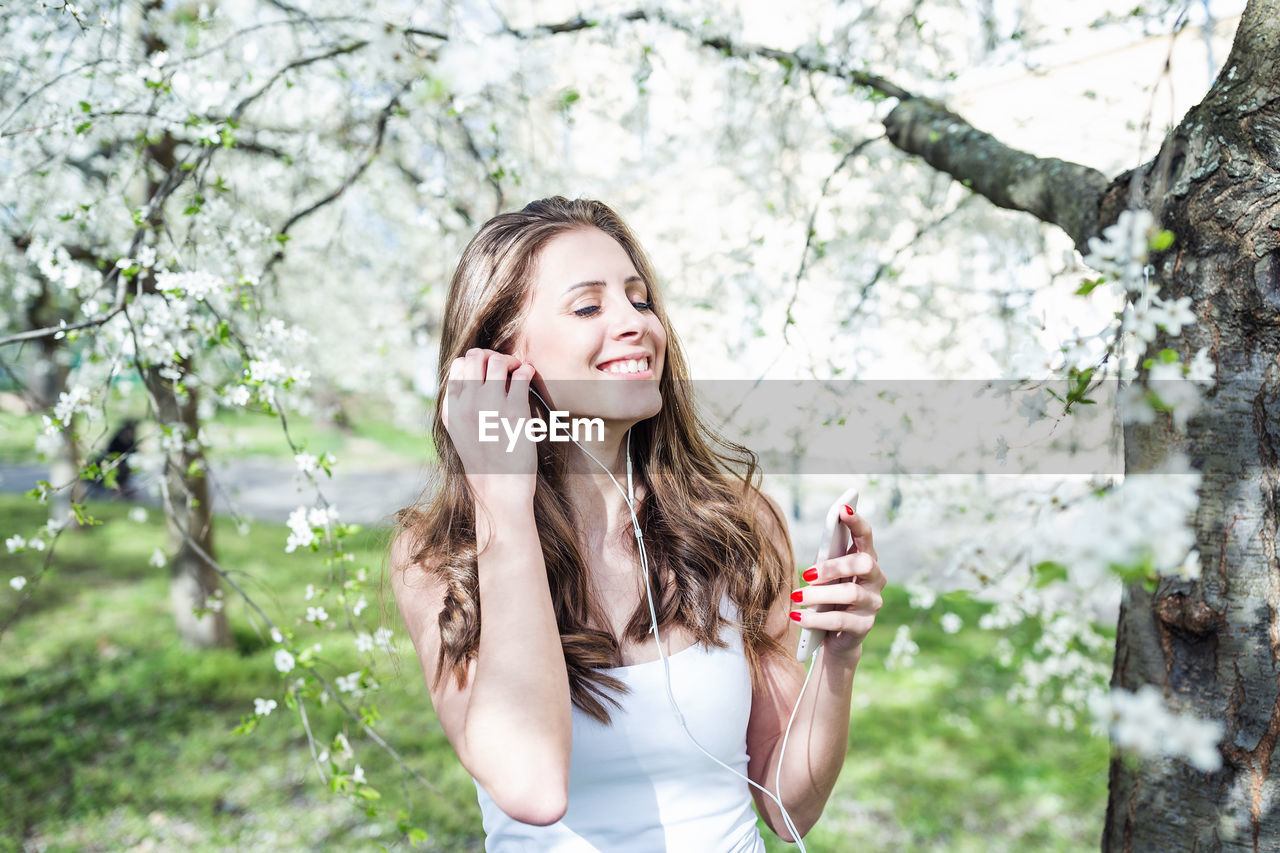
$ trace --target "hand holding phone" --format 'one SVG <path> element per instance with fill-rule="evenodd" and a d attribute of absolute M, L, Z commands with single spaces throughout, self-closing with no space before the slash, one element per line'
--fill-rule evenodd
<path fill-rule="evenodd" d="M 814 564 L 845 555 L 851 545 L 848 527 L 840 521 L 846 505 L 855 510 L 860 491 L 855 487 L 847 490 L 830 508 L 825 519 L 823 535 L 816 553 Z M 797 661 L 808 661 L 822 642 L 826 632 L 820 629 L 802 628 L 797 649 Z M 828 605 L 819 605 L 814 609 L 821 610 L 833 609 Z M 853 578 L 843 578 L 840 582 L 851 582 Z"/>

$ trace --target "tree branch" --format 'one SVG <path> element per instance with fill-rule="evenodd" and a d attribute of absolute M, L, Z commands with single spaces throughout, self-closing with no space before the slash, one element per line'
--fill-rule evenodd
<path fill-rule="evenodd" d="M 1056 158 L 1041 158 L 1006 145 L 991 135 L 977 129 L 938 102 L 922 98 L 912 98 L 901 102 L 883 119 L 890 141 L 904 152 L 922 157 L 929 165 L 948 174 L 998 206 L 1029 213 L 1046 222 L 1060 226 L 1083 251 L 1089 237 L 1096 235 L 1099 227 L 1099 204 L 1111 179 L 1095 169 Z"/>
<path fill-rule="evenodd" d="M 933 167 L 948 174 L 1000 207 L 1026 212 L 1064 229 L 1082 250 L 1099 229 L 1099 206 L 1110 179 L 1093 168 L 1053 158 L 1040 158 L 1008 146 L 976 128 L 938 102 L 917 95 L 880 76 L 832 62 L 807 51 L 784 51 L 757 44 L 736 42 L 725 36 L 709 35 L 663 11 L 640 9 L 621 14 L 617 21 L 655 21 L 692 36 L 700 45 L 739 59 L 764 58 L 788 68 L 819 73 L 870 89 L 900 101 L 884 120 L 889 140 L 902 151 L 922 157 Z M 524 39 L 591 29 L 601 22 L 579 15 L 567 21 L 520 30 L 506 29 L 507 33 Z M 1272 4 L 1280 0 L 1254 0 Z"/>

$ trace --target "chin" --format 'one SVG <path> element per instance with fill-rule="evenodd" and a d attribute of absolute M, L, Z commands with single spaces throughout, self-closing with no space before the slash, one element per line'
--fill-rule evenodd
<path fill-rule="evenodd" d="M 560 381 L 550 380 L 546 383 L 555 409 L 570 411 L 574 417 L 599 418 L 612 423 L 624 422 L 633 423 L 652 417 L 661 411 L 663 401 L 657 380 L 606 380 L 585 382 L 578 380 Z"/>
<path fill-rule="evenodd" d="M 632 400 L 605 406 L 602 401 L 595 401 L 591 404 L 583 406 L 580 414 L 575 412 L 576 417 L 599 418 L 611 426 L 625 428 L 656 416 L 661 411 L 662 405 L 661 397 L 654 400 Z"/>

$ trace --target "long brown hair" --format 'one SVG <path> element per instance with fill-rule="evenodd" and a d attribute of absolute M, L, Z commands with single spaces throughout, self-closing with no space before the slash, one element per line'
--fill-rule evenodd
<path fill-rule="evenodd" d="M 747 448 L 722 438 L 699 418 L 690 392 L 686 359 L 667 318 L 654 269 L 635 236 L 616 213 L 600 201 L 555 196 L 491 218 L 466 246 L 454 274 L 446 304 L 440 349 L 438 387 L 443 388 L 452 361 L 474 347 L 510 353 L 518 337 L 539 251 L 557 234 L 594 226 L 617 240 L 649 287 L 652 309 L 667 331 L 666 363 L 658 384 L 663 404 L 658 414 L 631 427 L 630 448 L 636 480 L 646 491 L 636 510 L 643 532 L 659 626 L 679 626 L 706 646 L 725 646 L 719 635 L 725 620 L 718 605 L 726 593 L 736 606 L 753 682 L 759 680 L 762 655 L 786 652 L 764 629 L 769 609 L 793 578 L 790 546 L 762 533 L 759 513 L 767 507 L 780 531 L 786 524 L 760 495 L 757 456 Z M 611 692 L 625 692 L 624 683 L 598 670 L 619 665 L 619 641 L 604 629 L 577 534 L 581 527 L 566 496 L 567 444 L 539 441 L 534 512 L 575 706 L 603 723 L 610 719 L 605 703 L 619 704 Z M 409 531 L 411 565 L 440 578 L 447 586 L 439 619 L 441 642 L 434 679 L 451 670 L 461 687 L 478 646 L 482 614 L 479 607 L 474 501 L 462 464 L 436 406 L 432 433 L 440 461 L 434 494 L 396 513 L 397 532 Z M 644 642 L 652 623 L 643 597 L 625 627 L 625 639 Z M 546 407 L 530 394 L 531 415 L 548 418 Z"/>

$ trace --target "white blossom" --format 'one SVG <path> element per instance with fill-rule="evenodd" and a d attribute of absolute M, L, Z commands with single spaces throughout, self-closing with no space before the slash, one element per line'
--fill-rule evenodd
<path fill-rule="evenodd" d="M 393 637 L 393 633 L 390 628 L 380 627 L 374 632 L 373 641 L 376 646 L 387 651 L 392 650 L 391 641 Z"/>
<path fill-rule="evenodd" d="M 1201 347 L 1197 352 L 1188 366 L 1187 378 L 1191 381 L 1199 383 L 1212 384 L 1215 374 L 1215 365 L 1209 358 L 1207 347 Z"/>
<path fill-rule="evenodd" d="M 1124 281 L 1131 290 L 1140 285 L 1143 269 L 1147 262 L 1150 241 L 1155 227 L 1154 218 L 1150 211 L 1143 209 L 1123 211 L 1114 224 L 1103 229 L 1101 238 L 1093 237 L 1088 240 L 1089 252 L 1083 259 L 1085 264 L 1100 272 L 1106 273 Z"/>
<path fill-rule="evenodd" d="M 1192 301 L 1190 297 L 1183 296 L 1171 301 L 1166 301 L 1155 295 L 1153 300 L 1156 306 L 1150 315 L 1154 321 L 1173 335 L 1180 335 L 1183 327 L 1194 323 L 1196 318 L 1190 309 Z"/>
<path fill-rule="evenodd" d="M 163 568 L 167 562 L 164 552 L 159 547 L 154 548 L 149 560 L 149 565 L 159 568 Z"/>
<path fill-rule="evenodd" d="M 268 716 L 277 706 L 276 700 L 272 699 L 254 698 L 254 712 L 256 716 Z"/>
<path fill-rule="evenodd" d="M 16 591 L 21 591 L 27 584 L 27 580 L 24 576 L 18 575 L 10 578 L 9 585 Z"/>
<path fill-rule="evenodd" d="M 887 669 L 894 669 L 900 666 L 910 665 L 914 657 L 919 651 L 918 645 L 912 640 L 909 625 L 900 625 L 895 634 L 885 665 Z"/>
<path fill-rule="evenodd" d="M 294 459 L 297 466 L 298 471 L 303 474 L 310 474 L 316 471 L 318 460 L 316 456 L 303 452 L 295 455 Z"/>
<path fill-rule="evenodd" d="M 368 604 L 366 597 L 362 595 L 353 606 L 353 615 L 358 616 L 362 613 L 363 610 L 367 608 Z"/>
<path fill-rule="evenodd" d="M 357 633 L 354 641 L 358 652 L 367 652 L 372 651 L 374 644 L 372 636 L 366 632 Z"/>
<path fill-rule="evenodd" d="M 270 636 L 273 642 L 278 643 L 284 642 L 284 636 L 278 627 L 272 627 L 270 631 Z"/>
<path fill-rule="evenodd" d="M 27 546 L 27 541 L 23 536 L 15 534 L 5 540 L 6 547 L 9 553 L 15 553 L 24 550 Z"/>
<path fill-rule="evenodd" d="M 944 631 L 949 634 L 954 634 L 961 630 L 963 625 L 963 621 L 960 616 L 952 612 L 947 612 L 941 618 L 941 626 Z"/>
<path fill-rule="evenodd" d="M 357 671 L 344 676 L 338 676 L 335 680 L 337 689 L 341 692 L 353 692 L 358 690 L 361 672 Z"/>
<path fill-rule="evenodd" d="M 1131 423 L 1148 424 L 1153 423 L 1156 419 L 1157 413 L 1154 407 L 1147 398 L 1147 388 L 1139 383 L 1127 383 L 1120 387 L 1117 396 L 1117 405 L 1123 424 Z"/>
<path fill-rule="evenodd" d="M 1133 750 L 1143 756 L 1168 755 L 1186 760 L 1201 771 L 1211 772 L 1221 768 L 1221 755 L 1216 748 L 1225 729 L 1220 721 L 1203 719 L 1193 714 L 1179 714 L 1167 708 L 1158 688 L 1147 683 L 1134 692 L 1115 688 L 1108 694 L 1099 693 L 1089 699 L 1089 705 L 1097 721 L 1110 731 L 1112 739 L 1119 747 Z"/>
<path fill-rule="evenodd" d="M 328 619 L 328 614 L 323 606 L 312 606 L 307 608 L 305 621 L 314 623 L 318 622 L 322 622 Z"/>
<path fill-rule="evenodd" d="M 148 519 L 148 510 L 144 507 L 136 506 L 131 508 L 128 514 L 129 519 L 136 523 L 145 523 Z"/>
<path fill-rule="evenodd" d="M 286 376 L 287 372 L 283 364 L 276 358 L 262 360 L 251 360 L 247 374 L 252 381 L 267 383 L 283 380 Z"/>
<path fill-rule="evenodd" d="M 251 398 L 251 391 L 247 386 L 241 385 L 234 385 L 227 388 L 223 393 L 222 398 L 225 403 L 231 406 L 243 406 L 247 404 Z"/>
<path fill-rule="evenodd" d="M 291 553 L 299 547 L 308 547 L 315 541 L 315 534 L 307 520 L 307 507 L 300 506 L 291 513 L 287 522 L 291 532 L 287 539 L 285 549 L 286 553 Z"/>
<path fill-rule="evenodd" d="M 286 673 L 292 670 L 295 665 L 295 660 L 292 654 L 288 651 L 284 649 L 279 649 L 275 652 L 274 659 L 274 663 L 277 669 L 282 673 Z"/>
<path fill-rule="evenodd" d="M 310 524 L 314 527 L 325 527 L 337 521 L 339 517 L 338 509 L 331 505 L 323 508 L 316 507 L 309 510 L 307 518 Z"/>
<path fill-rule="evenodd" d="M 1139 299 L 1138 301 L 1125 307 L 1122 317 L 1122 327 L 1124 331 L 1133 335 L 1144 343 L 1143 350 L 1145 345 L 1154 341 L 1157 335 L 1158 321 L 1163 318 L 1164 314 L 1152 306 L 1147 300 Z"/>
<path fill-rule="evenodd" d="M 353 752 L 347 737 L 341 732 L 334 736 L 333 747 L 336 752 L 335 757 L 341 760 L 347 760 L 353 757 Z"/>
<path fill-rule="evenodd" d="M 82 385 L 75 385 L 68 391 L 60 393 L 59 399 L 54 409 L 54 418 L 61 422 L 63 426 L 69 426 L 73 418 L 76 414 L 88 411 L 90 400 L 90 393 L 88 388 Z"/>
<path fill-rule="evenodd" d="M 366 780 L 364 772 L 360 764 L 356 764 L 351 774 L 351 781 L 356 784 L 365 784 Z"/>

